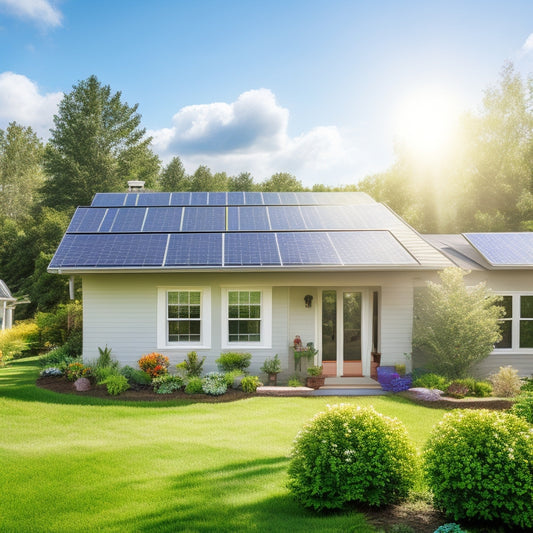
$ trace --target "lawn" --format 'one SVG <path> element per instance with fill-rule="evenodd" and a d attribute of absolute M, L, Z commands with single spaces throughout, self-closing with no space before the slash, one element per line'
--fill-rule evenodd
<path fill-rule="evenodd" d="M 411 437 L 420 449 L 433 425 L 441 419 L 443 411 L 416 406 L 398 397 L 306 398 L 254 398 L 228 403 L 200 403 L 186 402 L 130 403 L 62 395 L 37 388 L 34 384 L 38 371 L 35 359 L 16 361 L 0 371 L 0 486 L 2 497 L 0 509 L 0 532 L 57 532 L 87 531 L 126 532 L 268 532 L 277 531 L 306 532 L 375 532 L 359 513 L 351 512 L 318 516 L 301 508 L 292 498 L 285 487 L 288 457 L 294 437 L 304 423 L 328 404 L 341 402 L 371 405 L 384 414 L 397 417 L 405 423 Z"/>

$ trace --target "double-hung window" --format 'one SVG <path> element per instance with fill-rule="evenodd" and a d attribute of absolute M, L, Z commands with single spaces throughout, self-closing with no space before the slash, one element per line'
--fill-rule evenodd
<path fill-rule="evenodd" d="M 206 288 L 197 288 L 182 287 L 178 288 L 160 288 L 158 294 L 158 346 L 170 348 L 209 347 L 210 343 L 210 290 Z"/>
<path fill-rule="evenodd" d="M 222 299 L 223 312 L 222 333 L 223 337 L 222 344 L 224 348 L 239 347 L 271 347 L 271 326 L 272 300 L 270 288 L 223 288 Z"/>
<path fill-rule="evenodd" d="M 498 350 L 520 351 L 533 350 L 533 294 L 527 294 L 513 293 L 503 295 L 503 300 L 501 304 L 505 309 L 505 316 L 501 319 L 500 323 L 502 335 L 502 340 L 494 347 Z"/>

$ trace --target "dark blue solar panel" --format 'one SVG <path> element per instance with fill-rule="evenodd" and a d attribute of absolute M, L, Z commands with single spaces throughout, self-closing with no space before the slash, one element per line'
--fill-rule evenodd
<path fill-rule="evenodd" d="M 96 208 L 78 207 L 67 230 L 67 233 L 84 233 L 97 232 L 106 213 L 106 208 Z"/>
<path fill-rule="evenodd" d="M 146 212 L 146 208 L 119 208 L 111 230 L 113 233 L 130 232 L 140 232 L 142 228 L 143 223 Z"/>
<path fill-rule="evenodd" d="M 228 205 L 244 205 L 245 203 L 244 196 L 244 192 L 228 192 Z"/>
<path fill-rule="evenodd" d="M 208 199 L 208 204 L 211 205 L 221 205 L 225 206 L 227 202 L 226 192 L 209 192 Z"/>
<path fill-rule="evenodd" d="M 225 265 L 230 266 L 250 266 L 273 265 L 281 265 L 275 234 L 271 233 L 229 233 L 225 235 L 224 257 Z"/>
<path fill-rule="evenodd" d="M 228 207 L 228 231 L 267 231 L 270 229 L 266 206 L 243 206 L 239 207 Z"/>
<path fill-rule="evenodd" d="M 191 196 L 190 205 L 200 206 L 201 205 L 207 205 L 208 203 L 208 193 L 206 192 L 194 192 L 190 193 Z"/>
<path fill-rule="evenodd" d="M 533 266 L 533 233 L 529 232 L 523 232 L 519 233 L 466 233 L 465 236 L 478 251 L 494 266 Z"/>
<path fill-rule="evenodd" d="M 171 193 L 171 200 L 170 205 L 185 206 L 186 206 L 190 205 L 191 199 L 191 193 L 187 192 L 175 192 Z"/>
<path fill-rule="evenodd" d="M 268 212 L 272 230 L 277 231 L 303 230 L 306 229 L 306 225 L 303 219 L 298 206 L 268 206 Z"/>
<path fill-rule="evenodd" d="M 225 231 L 225 207 L 185 207 L 184 211 L 182 231 L 187 232 Z"/>
<path fill-rule="evenodd" d="M 183 208 L 181 207 L 149 207 L 147 215 L 142 230 L 144 232 L 164 232 L 171 233 L 180 231 L 180 227 Z"/>
<path fill-rule="evenodd" d="M 165 262 L 165 267 L 180 266 L 192 267 L 197 266 L 222 266 L 222 233 L 210 233 L 197 234 L 183 233 L 183 234 L 171 234 Z"/>
<path fill-rule="evenodd" d="M 305 224 L 308 229 L 321 230 L 352 229 L 359 229 L 357 222 L 344 208 L 346 206 L 301 206 L 300 208 Z"/>
<path fill-rule="evenodd" d="M 340 265 L 341 262 L 327 234 L 316 232 L 309 233 L 303 232 L 296 232 L 294 233 L 278 233 L 277 236 L 281 257 L 283 265 Z"/>
<path fill-rule="evenodd" d="M 343 264 L 348 265 L 395 265 L 400 264 L 402 265 L 419 264 L 396 239 L 387 231 L 362 231 L 360 232 L 333 232 L 328 234 Z"/>
<path fill-rule="evenodd" d="M 281 204 L 284 205 L 298 205 L 299 203 L 299 199 L 298 199 L 296 194 L 292 192 L 280 192 L 279 195 Z"/>
<path fill-rule="evenodd" d="M 246 192 L 244 193 L 245 203 L 247 205 L 262 205 L 264 204 L 263 199 L 263 193 L 259 192 Z"/>
<path fill-rule="evenodd" d="M 275 192 L 263 192 L 262 195 L 264 205 L 281 205 L 281 201 L 280 198 L 279 193 Z"/>
<path fill-rule="evenodd" d="M 91 205 L 95 207 L 111 207 L 122 206 L 124 203 L 126 195 L 125 193 L 97 193 L 95 196 Z"/>
<path fill-rule="evenodd" d="M 111 231 L 115 218 L 119 210 L 119 208 L 109 208 L 100 227 L 99 231 L 100 233 L 104 232 L 108 232 Z"/>
<path fill-rule="evenodd" d="M 136 206 L 168 206 L 170 203 L 170 193 L 158 192 L 160 193 L 139 193 Z"/>
<path fill-rule="evenodd" d="M 66 234 L 51 263 L 49 268 L 88 267 L 97 267 L 101 268 L 116 267 L 158 267 L 162 266 L 168 236 L 164 234 L 151 235 L 136 234 L 132 235 L 122 234 L 71 235 Z"/>
<path fill-rule="evenodd" d="M 138 195 L 137 193 L 128 193 L 126 196 L 124 204 L 124 206 L 132 206 L 132 207 L 137 205 L 137 201 Z"/>

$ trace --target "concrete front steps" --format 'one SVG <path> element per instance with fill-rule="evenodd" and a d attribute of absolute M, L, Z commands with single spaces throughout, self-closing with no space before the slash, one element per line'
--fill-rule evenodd
<path fill-rule="evenodd" d="M 367 389 L 381 389 L 380 384 L 374 379 L 367 377 L 327 377 L 324 386 L 320 388 L 320 390 L 335 389 L 354 389 L 358 388 Z"/>

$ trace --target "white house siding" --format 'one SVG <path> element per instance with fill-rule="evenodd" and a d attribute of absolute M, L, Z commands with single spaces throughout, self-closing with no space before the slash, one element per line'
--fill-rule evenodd
<path fill-rule="evenodd" d="M 296 335 L 300 335 L 303 342 L 317 342 L 319 287 L 355 287 L 381 291 L 380 321 L 382 365 L 404 362 L 403 354 L 411 352 L 412 296 L 413 275 L 409 273 L 377 272 L 356 273 L 352 272 L 318 273 L 293 272 L 287 273 L 232 273 L 89 274 L 83 275 L 84 304 L 84 359 L 89 362 L 98 356 L 98 347 L 108 346 L 121 364 L 135 366 L 141 355 L 156 351 L 168 355 L 172 366 L 182 361 L 190 349 L 160 349 L 157 345 L 157 287 L 211 287 L 211 349 L 197 349 L 198 355 L 207 357 L 204 369 L 208 371 L 216 369 L 215 361 L 223 351 L 221 340 L 221 288 L 235 286 L 250 287 L 257 286 L 272 287 L 272 347 L 249 350 L 254 354 L 250 372 L 257 373 L 265 358 L 279 354 L 285 377 L 293 373 L 294 364 L 289 346 Z M 306 308 L 303 301 L 306 294 L 313 295 L 312 308 Z"/>

